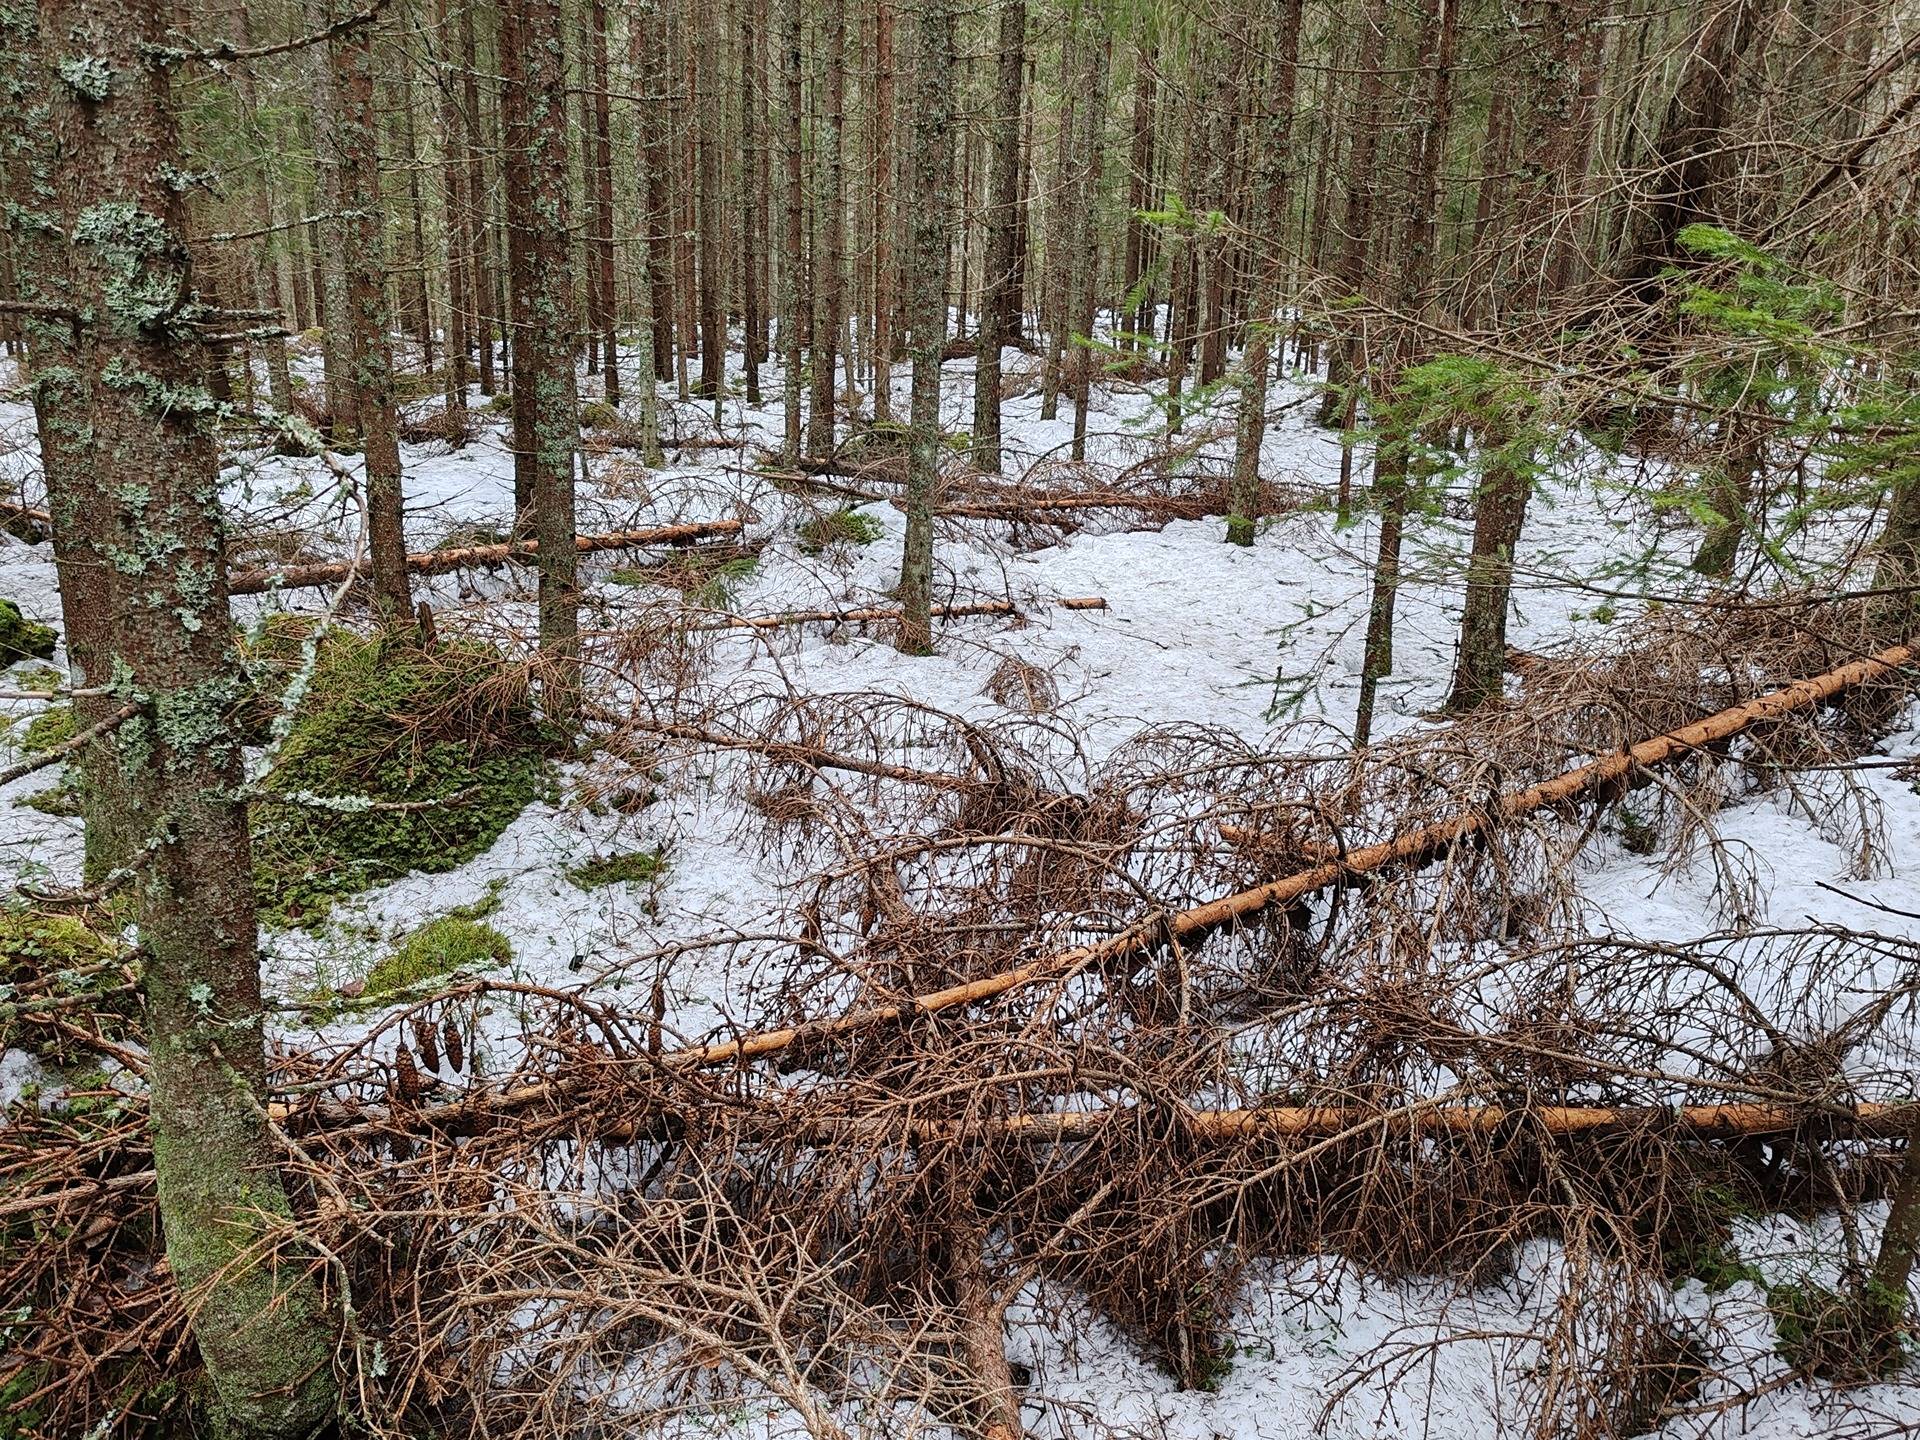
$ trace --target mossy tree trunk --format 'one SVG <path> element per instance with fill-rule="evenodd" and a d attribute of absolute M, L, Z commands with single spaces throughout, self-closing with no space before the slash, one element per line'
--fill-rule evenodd
<path fill-rule="evenodd" d="M 512 356 L 517 488 L 525 487 L 538 543 L 540 651 L 547 666 L 547 709 L 555 719 L 570 719 L 578 702 L 578 589 L 573 465 L 580 425 L 574 365 L 574 325 L 565 111 L 567 73 L 560 0 L 511 0 L 502 7 L 502 97 L 508 169 L 510 272 L 514 292 Z"/>
<path fill-rule="evenodd" d="M 335 1413 L 331 1324 L 309 1260 L 299 1255 L 268 1125 L 256 929 L 241 758 L 227 714 L 241 691 L 225 586 L 216 438 L 217 408 L 206 386 L 209 353 L 197 337 L 220 322 L 196 299 L 187 260 L 180 144 L 169 74 L 177 54 L 166 9 L 155 0 L 41 0 L 35 51 L 21 10 L 6 12 L 8 69 L 34 71 L 36 232 L 65 252 L 37 251 L 36 264 L 63 263 L 64 273 L 40 278 L 74 309 L 53 361 L 47 418 L 57 460 L 46 468 L 62 529 L 80 517 L 84 555 L 110 562 L 109 620 L 89 632 L 96 680 L 111 679 L 115 706 L 137 698 L 146 708 L 118 734 L 121 817 L 140 876 L 131 891 L 147 960 L 151 1120 L 161 1219 L 174 1280 L 192 1301 L 193 1328 L 224 1428 L 237 1436 L 308 1436 Z M 69 465 L 70 426 L 85 425 L 85 469 Z"/>
<path fill-rule="evenodd" d="M 899 592 L 903 612 L 896 643 L 904 654 L 931 654 L 932 499 L 940 468 L 942 441 L 939 422 L 941 360 L 946 338 L 946 277 L 949 170 L 948 143 L 952 124 L 953 0 L 921 0 L 916 9 L 916 91 L 910 161 L 914 183 L 905 281 L 912 374 L 908 483 L 906 487 L 906 532 Z"/>

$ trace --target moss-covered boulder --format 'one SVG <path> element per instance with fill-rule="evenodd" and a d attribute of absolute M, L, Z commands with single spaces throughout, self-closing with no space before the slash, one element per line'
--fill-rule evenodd
<path fill-rule="evenodd" d="M 0 599 L 0 667 L 31 659 L 48 660 L 54 654 L 58 633 L 50 626 L 27 618 L 15 601 Z"/>
<path fill-rule="evenodd" d="M 450 870 L 484 851 L 541 791 L 547 741 L 533 714 L 525 669 L 484 644 L 455 640 L 426 653 L 400 635 L 366 637 L 335 631 L 322 643 L 309 685 L 253 809 L 256 890 L 265 918 L 287 922 L 314 921 L 334 898 L 409 874 Z"/>

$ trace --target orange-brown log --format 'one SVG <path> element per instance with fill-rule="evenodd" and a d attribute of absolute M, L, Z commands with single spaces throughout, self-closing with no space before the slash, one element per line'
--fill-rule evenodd
<path fill-rule="evenodd" d="M 578 553 L 657 546 L 684 547 L 717 537 L 736 535 L 744 529 L 744 522 L 736 518 L 576 536 L 575 545 Z M 370 573 L 370 562 L 339 562 L 292 567 L 277 571 L 247 570 L 234 573 L 229 580 L 229 594 L 244 595 L 288 588 L 304 588 L 336 585 L 356 575 Z M 406 566 L 410 574 L 429 575 L 502 564 L 511 559 L 538 555 L 538 542 L 530 540 L 429 551 L 407 555 Z"/>
<path fill-rule="evenodd" d="M 1138 954 L 1170 938 L 1186 941 L 1352 879 L 1400 864 L 1425 862 L 1507 819 L 1574 800 L 1644 767 L 1657 766 L 1739 733 L 1747 727 L 1818 705 L 1862 683 L 1888 677 L 1915 659 L 1915 649 L 1904 644 L 1784 687 L 1572 769 L 1551 780 L 1501 795 L 1490 807 L 1472 810 L 1281 878 L 1173 914 L 1147 917 L 1106 939 L 1039 957 L 1027 964 L 972 981 L 835 1016 L 687 1048 L 660 1056 L 657 1063 L 676 1068 L 741 1064 L 776 1054 L 802 1041 L 826 1038 L 1000 996 L 1022 987 Z M 482 1115 L 501 1115 L 552 1096 L 556 1082 L 542 1082 L 486 1095 L 470 1096 L 438 1108 L 442 1123 L 465 1123 Z"/>

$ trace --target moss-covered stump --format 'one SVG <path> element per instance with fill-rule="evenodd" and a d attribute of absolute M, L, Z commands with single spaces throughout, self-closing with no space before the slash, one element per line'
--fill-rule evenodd
<path fill-rule="evenodd" d="M 0 668 L 27 659 L 48 660 L 54 654 L 58 633 L 50 626 L 27 618 L 15 601 L 0 599 Z"/>
<path fill-rule="evenodd" d="M 333 899 L 409 874 L 450 870 L 484 851 L 541 791 L 547 738 L 534 720 L 525 670 L 486 645 L 450 640 L 428 654 L 400 635 L 369 638 L 334 631 L 323 643 L 309 684 L 253 812 L 256 889 L 264 918 L 295 923 L 319 919 Z"/>

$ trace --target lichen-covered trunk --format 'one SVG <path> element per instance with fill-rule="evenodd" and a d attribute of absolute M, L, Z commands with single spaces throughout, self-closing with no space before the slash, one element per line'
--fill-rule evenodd
<path fill-rule="evenodd" d="M 726 278 L 720 232 L 723 223 L 720 166 L 724 113 L 718 67 L 721 38 L 718 32 L 719 6 L 715 4 L 695 8 L 690 23 L 697 27 L 688 38 L 696 52 L 700 95 L 696 121 L 697 211 L 699 286 L 698 300 L 701 368 L 695 394 L 715 402 L 716 423 L 725 387 L 727 336 L 724 311 Z"/>
<path fill-rule="evenodd" d="M 176 51 L 167 12 L 156 0 L 42 0 L 36 20 L 18 7 L 0 16 L 0 51 L 35 160 L 33 227 L 38 285 L 72 310 L 70 320 L 35 335 L 52 449 L 46 475 L 62 528 L 78 518 L 85 552 L 110 560 L 109 619 L 88 629 L 97 681 L 111 681 L 114 706 L 143 706 L 118 732 L 119 802 L 137 879 L 129 888 L 146 958 L 150 1108 L 160 1213 L 173 1280 L 185 1295 L 220 1420 L 232 1435 L 305 1437 L 332 1418 L 338 1397 L 330 1361 L 334 1334 L 309 1257 L 300 1255 L 268 1125 L 256 932 L 240 749 L 227 717 L 241 690 L 225 585 L 215 403 L 206 387 L 208 353 L 199 336 L 219 323 L 196 297 L 187 261 L 180 147 L 170 73 Z"/>
<path fill-rule="evenodd" d="M 575 373 L 567 156 L 566 72 L 560 0 L 511 0 L 502 7 L 502 98 L 507 160 L 513 320 L 512 355 L 517 480 L 523 470 L 539 552 L 539 633 L 548 713 L 557 720 L 569 720 L 578 707 L 578 592 L 573 462 L 580 428 Z"/>
<path fill-rule="evenodd" d="M 323 112 L 330 124 L 324 140 L 343 213 L 340 222 L 346 243 L 337 263 L 344 276 L 353 405 L 362 429 L 373 603 L 376 618 L 387 625 L 410 622 L 413 613 L 406 567 L 401 469 L 390 344 L 372 38 L 366 25 L 351 28 L 328 43 L 329 63 L 322 67 L 322 85 L 330 92 Z M 340 18 L 330 0 L 313 0 L 308 19 L 318 29 Z"/>
<path fill-rule="evenodd" d="M 1016 260 L 1021 162 L 1021 133 L 1027 11 L 1025 0 L 1002 0 L 999 7 L 995 102 L 984 284 L 976 359 L 972 454 L 975 469 L 994 474 L 1001 469 L 1001 353 L 1013 334 L 1017 319 Z"/>
<path fill-rule="evenodd" d="M 597 281 L 598 310 L 593 319 L 600 341 L 604 376 L 602 389 L 607 403 L 618 407 L 622 398 L 618 356 L 611 113 L 608 13 L 605 0 L 594 0 L 590 7 L 589 37 L 591 45 L 593 157 L 592 178 L 594 233 L 590 254 Z"/>
<path fill-rule="evenodd" d="M 894 127 L 895 97 L 893 0 L 875 0 L 874 25 L 874 58 L 877 73 L 874 86 L 873 223 L 873 417 L 877 425 L 892 421 L 892 371 L 894 340 L 895 261 L 893 239 L 896 221 L 894 170 Z"/>
<path fill-rule="evenodd" d="M 949 170 L 948 143 L 952 122 L 953 0 L 920 0 L 916 13 L 916 91 L 911 145 L 912 203 L 905 283 L 912 373 L 908 482 L 906 488 L 906 532 L 899 589 L 902 613 L 896 644 L 906 654 L 931 654 L 932 499 L 939 472 L 942 445 L 939 421 L 941 362 L 946 336 L 946 277 Z"/>

